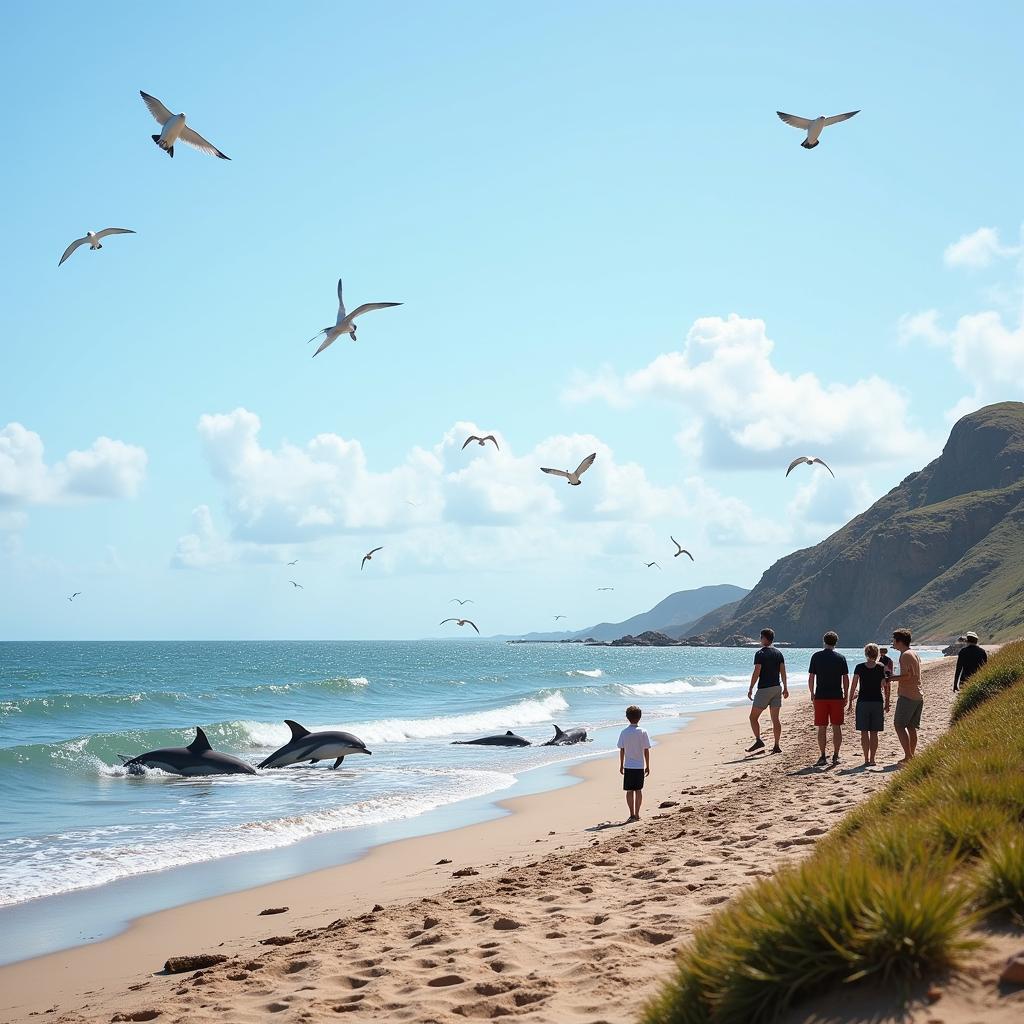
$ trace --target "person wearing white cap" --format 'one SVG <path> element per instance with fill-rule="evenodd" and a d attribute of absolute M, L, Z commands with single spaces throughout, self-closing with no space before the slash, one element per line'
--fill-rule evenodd
<path fill-rule="evenodd" d="M 953 685 L 954 692 L 958 691 L 961 685 L 965 682 L 987 663 L 987 652 L 980 646 L 978 634 L 973 631 L 968 631 L 964 636 L 966 644 L 958 653 Z"/>

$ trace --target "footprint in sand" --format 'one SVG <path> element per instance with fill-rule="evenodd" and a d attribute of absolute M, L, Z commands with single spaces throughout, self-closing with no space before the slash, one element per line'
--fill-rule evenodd
<path fill-rule="evenodd" d="M 456 974 L 448 974 L 427 981 L 427 985 L 434 988 L 449 987 L 465 983 L 466 979 Z"/>

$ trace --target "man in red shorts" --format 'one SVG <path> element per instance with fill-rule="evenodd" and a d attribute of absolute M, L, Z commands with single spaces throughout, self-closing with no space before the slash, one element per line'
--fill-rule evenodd
<path fill-rule="evenodd" d="M 809 666 L 808 685 L 814 708 L 814 721 L 817 728 L 818 742 L 821 755 L 817 763 L 817 767 L 825 767 L 829 763 L 826 754 L 827 729 L 831 724 L 833 735 L 833 748 L 832 765 L 839 763 L 845 705 L 850 685 L 849 669 L 846 658 L 835 650 L 839 639 L 836 632 L 830 631 L 823 636 L 824 648 L 813 654 Z"/>

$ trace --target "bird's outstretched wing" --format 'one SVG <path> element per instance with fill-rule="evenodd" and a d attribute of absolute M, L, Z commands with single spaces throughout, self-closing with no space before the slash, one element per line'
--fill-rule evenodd
<path fill-rule="evenodd" d="M 493 433 L 485 436 L 482 440 L 486 442 L 488 440 L 492 442 L 497 450 L 501 450 Z"/>
<path fill-rule="evenodd" d="M 851 118 L 861 111 L 858 110 L 828 117 L 824 121 L 824 126 L 828 126 L 840 123 Z"/>
<path fill-rule="evenodd" d="M 569 472 L 553 468 L 541 467 L 541 471 L 545 473 L 562 477 L 568 479 L 572 476 Z"/>
<path fill-rule="evenodd" d="M 796 458 L 790 463 L 785 475 L 788 476 L 793 469 L 799 465 L 812 462 L 811 460 L 805 456 L 801 456 Z"/>
<path fill-rule="evenodd" d="M 818 457 L 816 457 L 809 461 L 823 465 L 835 479 L 835 474 L 824 460 Z"/>
<path fill-rule="evenodd" d="M 180 140 L 209 155 L 225 160 L 231 159 L 211 143 L 190 127 L 186 126 L 179 136 Z"/>
<path fill-rule="evenodd" d="M 376 553 L 382 550 L 383 546 L 379 546 L 372 549 L 368 552 L 367 557 L 371 556 Z"/>
<path fill-rule="evenodd" d="M 451 622 L 455 622 L 459 621 L 455 618 L 445 618 L 447 619 L 441 621 L 440 625 L 447 624 L 445 623 Z"/>
<path fill-rule="evenodd" d="M 111 235 L 131 233 L 136 233 L 134 230 L 114 227 L 109 227 L 96 232 L 96 238 L 103 238 Z"/>
<path fill-rule="evenodd" d="M 695 561 L 692 555 L 687 549 L 681 548 L 678 554 L 684 554 L 689 557 L 691 561 Z"/>
<path fill-rule="evenodd" d="M 577 477 L 582 476 L 583 473 L 591 467 L 596 459 L 596 453 L 592 453 L 583 460 L 576 469 L 575 474 Z"/>
<path fill-rule="evenodd" d="M 140 90 L 140 94 L 145 104 L 156 121 L 162 125 L 173 117 L 171 111 L 160 101 L 154 97 Z"/>
<path fill-rule="evenodd" d="M 471 435 L 467 437 L 462 447 L 463 451 L 469 443 L 475 441 L 480 441 L 481 439 L 475 435 Z"/>
<path fill-rule="evenodd" d="M 812 120 L 783 112 L 777 111 L 778 117 L 785 123 L 797 129 L 807 130 L 810 126 Z"/>
<path fill-rule="evenodd" d="M 70 244 L 67 248 L 59 261 L 58 266 L 62 265 L 77 248 L 88 241 L 87 237 L 83 237 L 77 239 Z"/>
<path fill-rule="evenodd" d="M 403 303 L 391 302 L 377 302 L 375 303 L 365 303 L 359 306 L 348 315 L 348 320 L 353 321 L 358 317 L 370 311 L 401 305 Z"/>
<path fill-rule="evenodd" d="M 291 585 L 295 588 L 299 589 L 303 589 L 305 588 L 301 585 L 295 582 L 290 580 Z"/>
<path fill-rule="evenodd" d="M 336 326 L 341 324 L 345 318 L 346 314 L 343 297 L 343 284 L 342 279 L 339 279 L 337 288 L 338 302 L 338 313 L 336 322 Z"/>
<path fill-rule="evenodd" d="M 372 555 L 381 550 L 382 550 L 382 546 L 378 546 L 370 551 L 363 557 L 360 568 L 362 570 L 366 562 L 371 559 Z"/>
<path fill-rule="evenodd" d="M 480 632 L 477 626 L 473 621 L 466 619 L 468 620 L 462 620 L 467 624 L 473 627 L 475 631 L 479 634 Z"/>

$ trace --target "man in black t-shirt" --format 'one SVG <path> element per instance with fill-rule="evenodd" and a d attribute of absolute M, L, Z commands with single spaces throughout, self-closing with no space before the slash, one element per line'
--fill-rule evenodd
<path fill-rule="evenodd" d="M 834 751 L 832 759 L 833 766 L 838 763 L 842 737 L 842 727 L 850 683 L 848 664 L 845 657 L 835 650 L 839 637 L 833 630 L 823 636 L 824 648 L 812 655 L 809 667 L 808 686 L 814 706 L 814 722 L 817 727 L 820 756 L 816 766 L 821 767 L 827 766 L 826 747 L 828 725 L 832 725 Z"/>
<path fill-rule="evenodd" d="M 759 718 L 766 707 L 770 710 L 774 739 L 772 753 L 781 753 L 780 741 L 781 735 L 780 711 L 783 699 L 789 696 L 786 670 L 784 657 L 778 649 L 772 646 L 775 632 L 770 628 L 765 628 L 760 633 L 761 647 L 754 655 L 754 667 L 748 691 L 748 699 L 753 702 L 749 718 L 755 741 L 745 752 L 751 753 L 763 750 L 765 745 L 760 733 Z M 754 695 L 755 684 L 758 691 Z"/>
<path fill-rule="evenodd" d="M 987 663 L 987 653 L 979 644 L 979 638 L 976 632 L 970 631 L 965 634 L 966 645 L 958 652 L 953 685 L 954 692 L 958 691 L 961 685 L 965 682 Z"/>

